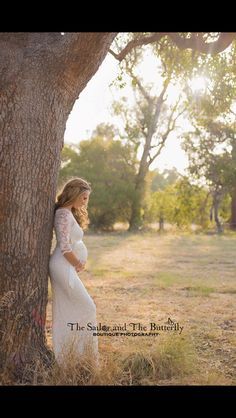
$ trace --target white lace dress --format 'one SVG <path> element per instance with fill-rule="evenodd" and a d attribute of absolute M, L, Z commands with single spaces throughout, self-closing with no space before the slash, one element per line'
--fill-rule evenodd
<path fill-rule="evenodd" d="M 93 335 L 94 331 L 92 328 L 97 326 L 96 319 L 96 306 L 86 289 L 74 267 L 67 261 L 63 254 L 67 252 L 73 251 L 79 260 L 84 263 L 87 259 L 87 249 L 82 240 L 84 232 L 77 222 L 70 210 L 66 208 L 58 208 L 55 213 L 54 222 L 54 226 L 57 242 L 56 246 L 50 257 L 49 266 L 49 273 L 51 281 L 52 291 L 52 331 L 53 349 L 57 360 L 63 360 L 63 356 L 68 354 L 67 350 L 73 346 L 73 349 L 80 357 L 89 351 L 98 365 L 98 343 L 97 336 Z"/>

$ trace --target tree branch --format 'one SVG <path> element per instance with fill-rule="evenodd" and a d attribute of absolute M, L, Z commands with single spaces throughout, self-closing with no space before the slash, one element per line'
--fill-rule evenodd
<path fill-rule="evenodd" d="M 191 49 L 202 53 L 215 55 L 225 50 L 233 41 L 236 37 L 236 32 L 226 33 L 221 32 L 217 40 L 212 42 L 205 42 L 203 35 L 204 33 L 198 35 L 194 34 L 189 38 L 183 38 L 177 33 L 173 33 L 167 34 L 178 47 L 180 49 Z"/>
<path fill-rule="evenodd" d="M 138 85 L 139 89 L 143 96 L 147 101 L 150 106 L 152 105 L 152 101 L 151 97 L 147 92 L 143 86 L 138 78 L 138 77 L 133 74 L 132 70 L 128 69 L 127 70 L 131 77 L 135 82 Z"/>
<path fill-rule="evenodd" d="M 167 138 L 168 137 L 164 137 L 163 135 L 162 140 L 158 145 L 158 149 L 157 151 L 152 158 L 150 158 L 148 162 L 148 166 L 152 165 L 151 164 L 156 158 L 160 153 L 164 146 L 165 144 L 165 142 Z"/>
<path fill-rule="evenodd" d="M 121 52 L 117 54 L 118 53 L 116 53 L 110 49 L 109 50 L 109 51 L 117 60 L 121 62 L 126 56 L 130 51 L 138 46 L 140 46 L 152 43 L 157 42 L 164 36 L 168 34 L 166 33 L 154 33 L 153 35 L 141 37 L 137 39 L 131 40 Z"/>
<path fill-rule="evenodd" d="M 155 148 L 158 147 L 158 149 L 152 158 L 151 156 L 150 159 L 148 162 L 149 165 L 153 162 L 160 153 L 165 144 L 166 140 L 168 137 L 170 132 L 172 132 L 175 128 L 177 119 L 181 116 L 180 115 L 184 113 L 185 109 L 178 113 L 174 119 L 173 117 L 174 113 L 176 110 L 178 106 L 180 99 L 179 99 L 173 108 L 169 117 L 168 124 L 166 131 L 162 136 L 162 140 L 161 141 L 158 145 L 152 146 L 151 147 L 151 148 Z"/>
<path fill-rule="evenodd" d="M 202 36 L 206 33 L 199 34 L 193 33 L 190 38 L 184 38 L 178 33 L 174 33 L 164 32 L 160 33 L 158 32 L 151 35 L 140 37 L 140 38 L 130 41 L 122 51 L 118 53 L 116 53 L 109 48 L 109 51 L 117 60 L 121 62 L 131 50 L 139 46 L 150 44 L 155 42 L 159 42 L 163 36 L 168 36 L 175 43 L 178 48 L 182 50 L 187 49 L 191 49 L 198 52 L 208 54 L 217 54 L 225 50 L 232 42 L 236 37 L 236 32 L 220 33 L 218 39 L 215 41 L 210 42 L 206 42 Z"/>

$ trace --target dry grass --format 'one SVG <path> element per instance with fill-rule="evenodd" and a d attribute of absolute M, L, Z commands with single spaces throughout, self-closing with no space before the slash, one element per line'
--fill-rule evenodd
<path fill-rule="evenodd" d="M 99 336 L 99 346 L 101 357 L 100 369 L 91 371 L 88 365 L 73 366 L 72 361 L 62 370 L 55 366 L 50 375 L 45 378 L 45 384 L 50 384 L 123 385 L 194 385 L 206 385 L 210 384 L 225 385 L 235 384 L 234 348 L 235 344 L 235 319 L 234 315 L 235 305 L 236 235 L 211 236 L 198 234 L 160 234 L 151 232 L 134 234 L 121 231 L 108 234 L 85 234 L 84 240 L 89 252 L 89 257 L 86 270 L 81 274 L 81 278 L 97 306 L 98 322 L 109 326 L 139 323 L 148 327 L 151 321 L 162 325 L 170 318 L 184 327 L 181 334 L 174 331 L 160 331 L 159 337 Z M 51 345 L 51 303 L 48 307 L 48 341 Z M 81 367 L 88 371 L 82 374 Z"/>
<path fill-rule="evenodd" d="M 153 346 L 150 350 L 140 345 L 136 350 L 132 352 L 127 348 L 121 352 L 102 351 L 98 368 L 94 363 L 89 353 L 78 359 L 72 349 L 67 351 L 60 364 L 55 362 L 50 368 L 44 366 L 39 362 L 32 367 L 26 369 L 24 375 L 25 381 L 29 381 L 30 376 L 30 384 L 35 385 L 70 385 L 82 386 L 89 385 L 111 385 L 115 386 L 142 385 L 157 385 L 162 382 L 170 382 L 172 378 L 189 376 L 195 369 L 196 354 L 193 348 L 192 343 L 184 338 L 172 337 L 174 338 L 168 338 L 158 346 Z M 2 384 L 11 384 L 11 382 L 6 382 Z"/>

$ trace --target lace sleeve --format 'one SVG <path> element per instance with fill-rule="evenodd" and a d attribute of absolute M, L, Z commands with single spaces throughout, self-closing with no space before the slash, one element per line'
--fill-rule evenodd
<path fill-rule="evenodd" d="M 57 211 L 56 209 L 55 220 L 55 230 L 60 249 L 61 249 L 62 254 L 72 251 L 72 248 L 70 244 L 71 219 L 71 217 L 70 213 L 67 209 L 63 210 L 64 209 L 58 209 Z"/>

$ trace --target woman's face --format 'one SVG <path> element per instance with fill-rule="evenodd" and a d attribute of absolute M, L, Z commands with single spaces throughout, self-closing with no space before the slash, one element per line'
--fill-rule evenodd
<path fill-rule="evenodd" d="M 73 207 L 75 207 L 77 209 L 84 206 L 87 207 L 89 199 L 90 192 L 88 191 L 86 191 L 84 192 L 78 196 L 74 202 Z"/>

